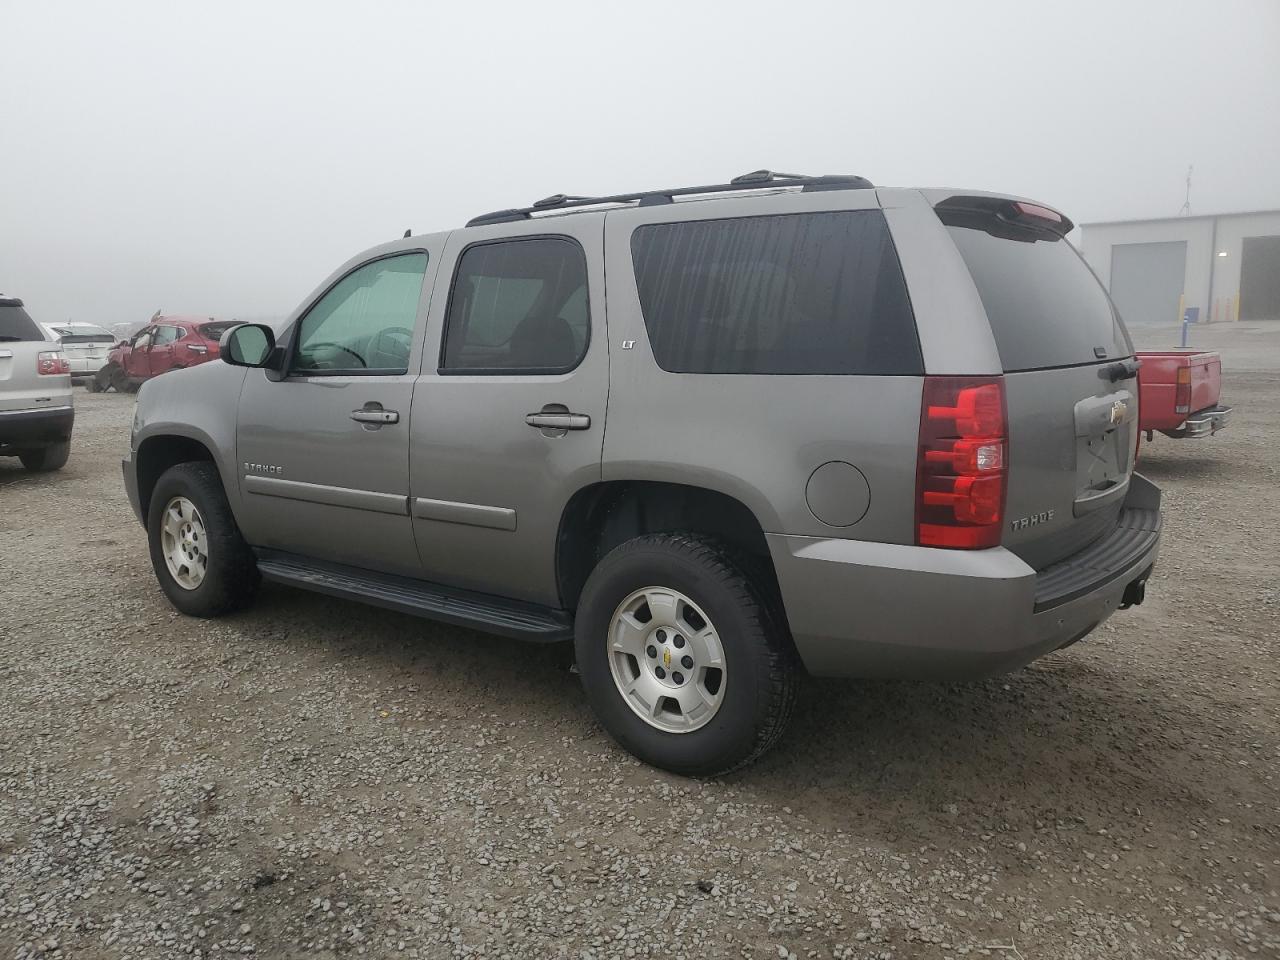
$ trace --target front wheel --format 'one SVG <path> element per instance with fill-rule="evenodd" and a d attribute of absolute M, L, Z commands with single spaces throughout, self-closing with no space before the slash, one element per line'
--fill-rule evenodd
<path fill-rule="evenodd" d="M 152 493 L 148 512 L 147 531 L 152 565 L 160 585 L 172 605 L 184 614 L 206 618 L 215 617 L 246 606 L 255 598 L 260 579 L 254 556 L 242 538 L 228 504 L 217 469 L 209 461 L 178 464 L 162 473 Z"/>
<path fill-rule="evenodd" d="M 789 635 L 763 589 L 720 544 L 690 536 L 666 534 L 641 536 L 614 549 L 597 566 L 584 587 L 575 623 L 576 655 L 587 695 L 602 724 L 622 746 L 644 761 L 680 774 L 700 776 L 721 774 L 753 762 L 780 738 L 794 705 L 799 673 Z"/>

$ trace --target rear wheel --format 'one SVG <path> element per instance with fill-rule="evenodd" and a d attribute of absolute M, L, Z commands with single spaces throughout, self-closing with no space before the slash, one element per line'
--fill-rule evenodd
<path fill-rule="evenodd" d="M 69 458 L 70 444 L 69 439 L 49 444 L 41 448 L 20 452 L 19 458 L 24 467 L 28 470 L 34 472 L 50 472 L 58 470 L 64 466 Z"/>
<path fill-rule="evenodd" d="M 242 608 L 255 598 L 260 580 L 254 556 L 238 531 L 214 464 L 196 461 L 171 467 L 161 475 L 151 495 L 147 528 L 152 565 L 163 592 L 178 611 L 196 617 L 215 617 Z"/>
<path fill-rule="evenodd" d="M 753 762 L 779 739 L 792 710 L 799 672 L 787 632 L 758 584 L 745 573 L 743 565 L 719 544 L 685 535 L 647 535 L 618 546 L 599 563 L 584 588 L 574 627 L 578 666 L 592 707 L 610 735 L 637 757 L 656 766 L 687 775 L 717 775 Z"/>

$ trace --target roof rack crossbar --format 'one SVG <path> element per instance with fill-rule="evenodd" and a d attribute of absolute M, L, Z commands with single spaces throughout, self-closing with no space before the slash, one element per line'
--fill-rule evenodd
<path fill-rule="evenodd" d="M 505 209 L 477 216 L 466 223 L 467 227 L 531 219 L 532 214 L 614 204 L 637 203 L 644 206 L 672 203 L 675 197 L 705 194 L 785 187 L 799 187 L 805 192 L 844 189 L 871 189 L 874 185 L 864 177 L 853 175 L 832 175 L 812 176 L 778 173 L 766 170 L 758 170 L 737 177 L 727 183 L 593 197 L 585 197 L 556 194 L 537 201 L 529 207 Z"/>

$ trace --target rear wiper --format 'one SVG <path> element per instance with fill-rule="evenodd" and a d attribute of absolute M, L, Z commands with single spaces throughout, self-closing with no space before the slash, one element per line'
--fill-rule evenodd
<path fill-rule="evenodd" d="M 7 335 L 0 335 L 0 342 L 22 342 L 23 338 L 22 337 Z"/>

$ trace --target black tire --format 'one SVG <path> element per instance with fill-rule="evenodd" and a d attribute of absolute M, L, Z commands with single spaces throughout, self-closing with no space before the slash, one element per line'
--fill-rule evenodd
<path fill-rule="evenodd" d="M 87 379 L 85 385 L 86 391 L 90 393 L 97 393 L 102 392 L 104 388 L 102 384 L 99 380 L 99 373 L 96 373 Z"/>
<path fill-rule="evenodd" d="M 231 511 L 216 467 L 210 462 L 190 462 L 171 467 L 162 474 L 152 492 L 148 511 L 147 530 L 151 561 L 159 584 L 173 606 L 184 614 L 204 618 L 217 617 L 245 607 L 255 599 L 261 581 L 253 553 L 243 539 Z M 205 529 L 208 561 L 203 580 L 192 590 L 177 583 L 166 564 L 161 540 L 164 512 L 171 501 L 178 496 L 187 498 L 199 512 Z"/>
<path fill-rule="evenodd" d="M 602 559 L 586 582 L 576 615 L 575 642 L 579 670 L 588 699 L 601 723 L 620 745 L 645 762 L 682 775 L 718 776 L 753 762 L 777 742 L 791 717 L 801 673 L 783 618 L 769 600 L 770 591 L 743 572 L 748 567 L 717 542 L 680 534 L 656 534 L 639 537 L 619 546 Z M 608 628 L 618 607 L 634 591 L 657 585 L 681 592 L 708 614 L 724 649 L 725 674 L 723 700 L 713 718 L 702 727 L 687 733 L 670 733 L 650 725 L 630 708 L 613 680 L 607 646 Z"/>
<path fill-rule="evenodd" d="M 51 472 L 61 469 L 66 463 L 69 457 L 70 447 L 70 439 L 53 443 L 40 448 L 21 452 L 18 457 L 26 470 L 33 472 Z"/>

